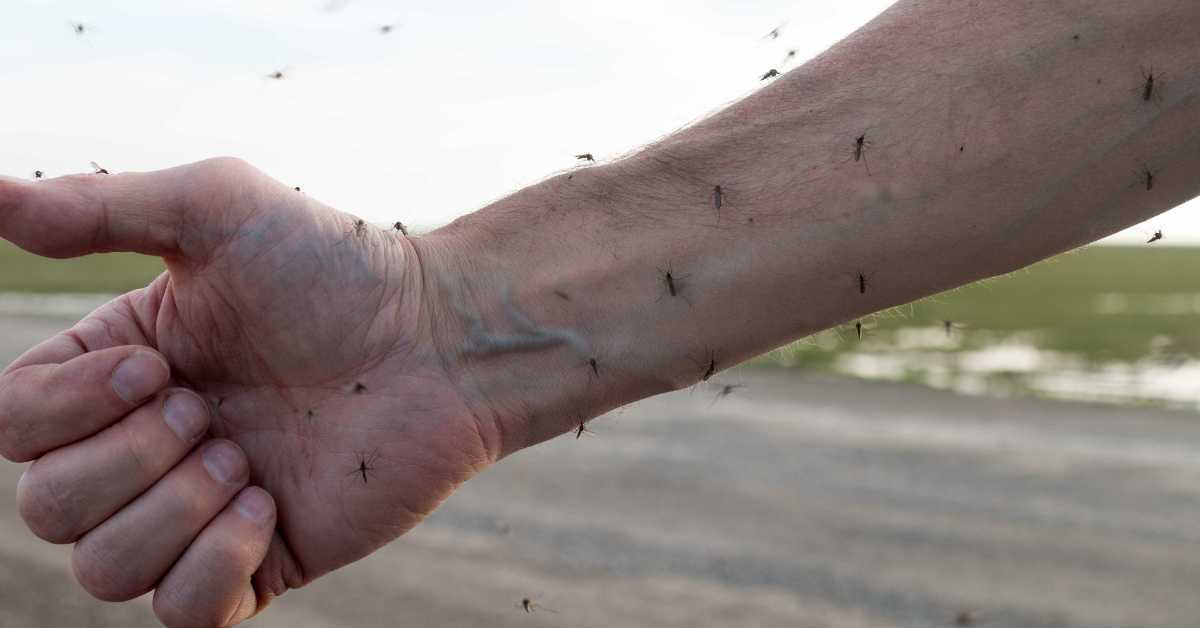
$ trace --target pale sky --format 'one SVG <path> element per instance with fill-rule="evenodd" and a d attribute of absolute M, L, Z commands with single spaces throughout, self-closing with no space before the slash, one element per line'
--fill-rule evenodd
<path fill-rule="evenodd" d="M 624 154 L 754 91 L 766 69 L 782 66 L 786 50 L 796 48 L 798 62 L 816 55 L 890 5 L 889 0 L 607 0 L 600 2 L 444 0 L 413 1 L 345 0 L 329 11 L 330 0 L 130 0 L 99 3 L 94 0 L 5 0 L 0 25 L 0 172 L 27 177 L 37 168 L 50 175 L 88 171 L 92 159 L 113 171 L 157 169 L 219 155 L 236 155 L 331 205 L 383 225 L 398 220 L 428 230 L 575 163 L 574 154 L 591 151 L 600 160 Z M 1144 241 L 1155 227 L 1164 229 L 1164 244 L 1200 243 L 1200 205 L 1193 201 L 1126 233 L 1123 242 Z M 779 40 L 763 40 L 763 34 L 786 21 Z M 86 24 L 85 36 L 74 35 L 72 20 Z M 276 82 L 264 76 L 282 68 L 287 78 Z M 385 36 L 377 29 L 389 23 L 397 26 Z"/>

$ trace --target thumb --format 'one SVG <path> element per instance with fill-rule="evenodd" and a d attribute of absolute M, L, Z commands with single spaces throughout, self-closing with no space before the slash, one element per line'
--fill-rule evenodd
<path fill-rule="evenodd" d="M 253 169 L 239 159 L 219 158 L 164 170 L 144 173 L 77 175 L 33 182 L 0 176 L 0 236 L 30 252 L 47 257 L 64 258 L 104 252 L 125 251 L 168 257 L 198 257 L 206 253 L 208 239 L 197 234 L 211 233 L 216 220 L 238 220 L 238 216 L 218 215 L 227 206 L 214 207 L 215 199 L 228 199 L 237 179 Z"/>

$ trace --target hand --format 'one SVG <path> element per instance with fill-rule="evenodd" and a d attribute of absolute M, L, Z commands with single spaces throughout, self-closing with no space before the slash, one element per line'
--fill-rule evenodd
<path fill-rule="evenodd" d="M 154 173 L 75 176 L 33 183 L 0 178 L 0 235 L 35 254 L 64 258 L 106 251 L 130 251 L 163 256 L 169 270 L 153 282 L 98 309 L 74 327 L 28 352 L 0 376 L 0 453 L 14 461 L 36 460 L 18 483 L 19 511 L 35 534 L 54 543 L 76 543 L 72 558 L 78 581 L 94 596 L 109 601 L 129 600 L 155 588 L 154 611 L 168 625 L 225 625 L 244 620 L 277 595 L 368 554 L 412 528 L 460 484 L 498 457 L 493 429 L 470 409 L 447 370 L 433 332 L 440 307 L 424 291 L 422 255 L 410 239 L 343 215 L 233 159 L 218 159 Z"/>

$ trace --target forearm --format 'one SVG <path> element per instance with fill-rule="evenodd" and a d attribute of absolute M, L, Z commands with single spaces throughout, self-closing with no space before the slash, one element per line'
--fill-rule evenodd
<path fill-rule="evenodd" d="M 1200 193 L 1200 7 L 1190 2 L 901 2 L 848 39 L 753 96 L 626 159 L 550 178 L 428 236 L 421 248 L 463 270 L 430 279 L 456 306 L 441 319 L 452 358 L 468 364 L 467 388 L 497 415 L 500 449 L 506 452 L 562 432 L 598 412 L 659 392 L 679 388 L 790 340 L 854 317 L 1022 266 L 1132 225 Z M 1157 82 L 1146 99 L 1145 80 L 1152 72 Z M 528 334 L 524 319 L 548 335 Z"/>

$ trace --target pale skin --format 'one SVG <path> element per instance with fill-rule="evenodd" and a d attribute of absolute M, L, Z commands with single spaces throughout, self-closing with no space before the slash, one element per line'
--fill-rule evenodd
<path fill-rule="evenodd" d="M 149 286 L 121 297 L 21 357 L 0 376 L 0 454 L 31 465 L 16 488 L 20 512 L 34 533 L 53 543 L 76 543 L 72 563 L 81 586 L 102 600 L 127 600 L 153 590 L 155 614 L 168 626 L 232 625 L 258 613 L 274 597 L 364 556 L 414 527 L 462 483 L 504 456 L 575 428 L 608 409 L 695 383 L 758 353 L 825 327 L 964 283 L 1009 271 L 1140 222 L 1200 193 L 1200 6 L 1190 0 L 973 2 L 904 0 L 831 50 L 730 107 L 625 159 L 557 175 L 419 239 L 363 224 L 229 158 L 155 172 L 76 176 L 31 182 L 0 178 L 0 236 L 36 254 L 63 258 L 117 250 L 163 256 L 169 270 Z M 1152 99 L 1143 98 L 1146 72 L 1158 75 Z M 1156 173 L 1149 190 L 1143 168 Z"/>

